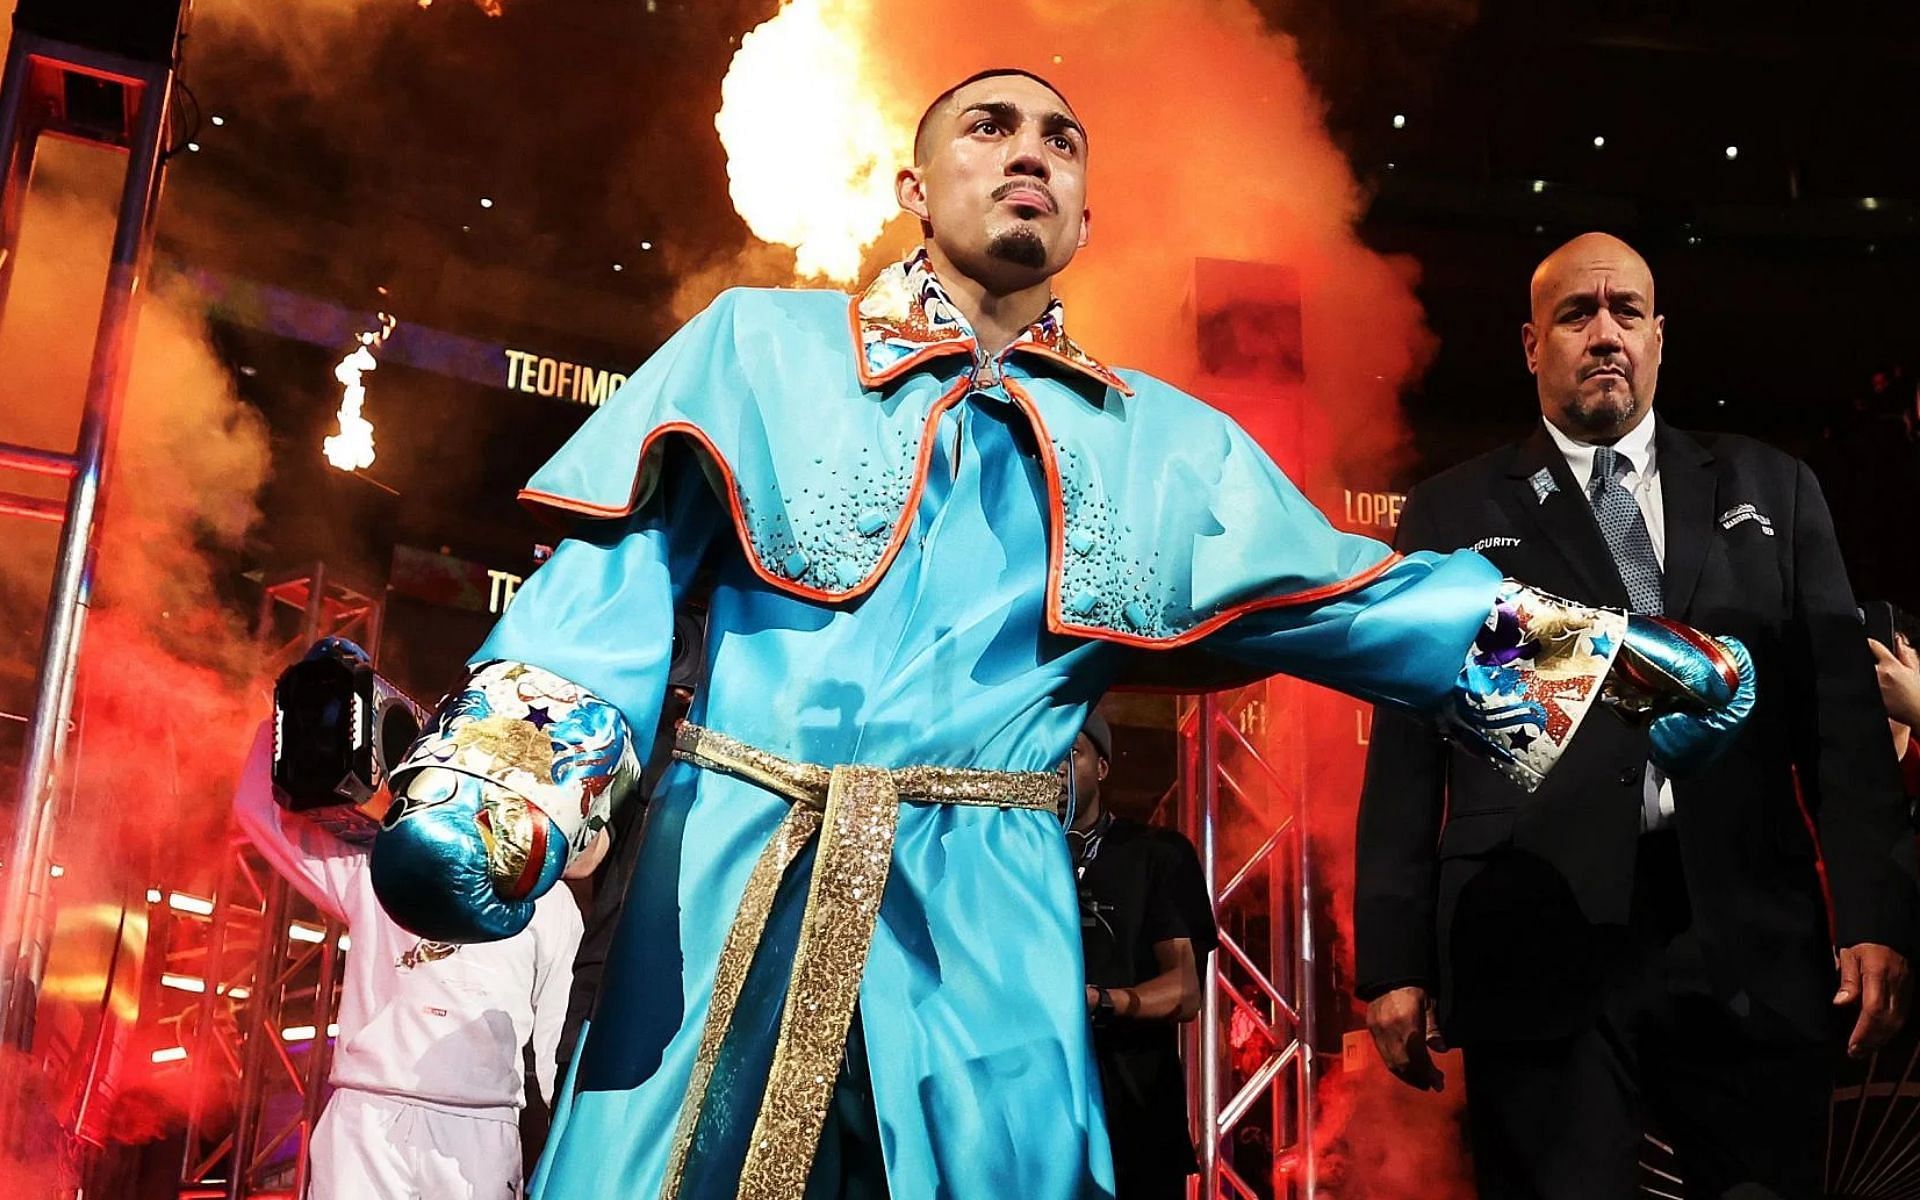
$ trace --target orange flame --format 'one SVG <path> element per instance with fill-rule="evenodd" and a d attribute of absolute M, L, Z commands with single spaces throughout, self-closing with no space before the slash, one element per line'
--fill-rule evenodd
<path fill-rule="evenodd" d="M 379 313 L 380 327 L 357 335 L 358 345 L 335 366 L 334 375 L 343 387 L 343 396 L 337 417 L 340 433 L 326 437 L 323 442 L 323 453 L 332 465 L 341 470 L 352 471 L 369 467 L 375 460 L 372 425 L 362 412 L 366 391 L 361 377 L 378 366 L 374 350 L 385 343 L 398 322 L 390 314 Z"/>
<path fill-rule="evenodd" d="M 907 160 L 911 129 L 875 104 L 876 76 L 862 42 L 850 33 L 869 21 L 869 0 L 788 0 L 779 13 L 743 37 L 722 85 L 723 105 L 714 122 L 727 153 L 730 194 L 735 209 L 758 238 L 796 250 L 796 275 L 852 283 L 860 273 L 862 249 L 873 242 L 897 210 L 892 181 L 894 167 Z"/>
<path fill-rule="evenodd" d="M 852 285 L 881 258 L 918 240 L 919 230 L 894 214 L 888 169 L 910 161 L 913 119 L 939 89 L 986 66 L 1031 67 L 1061 86 L 1094 135 L 1089 170 L 1095 236 L 1057 284 L 1082 345 L 1185 386 L 1200 387 L 1191 299 L 1198 259 L 1276 264 L 1297 278 L 1305 379 L 1285 402 L 1306 407 L 1314 448 L 1300 456 L 1298 482 L 1320 496 L 1347 472 L 1374 488 L 1407 447 L 1397 405 L 1400 386 L 1418 375 L 1433 347 L 1413 288 L 1418 266 L 1371 250 L 1354 232 L 1366 195 L 1326 128 L 1324 110 L 1288 38 L 1269 29 L 1252 0 L 1213 0 L 1177 5 L 1091 0 L 1067 6 L 1048 0 L 976 0 L 967 8 L 965 37 L 908 0 L 786 0 L 777 15 L 747 35 L 729 67 L 716 124 L 727 152 L 733 204 L 762 244 L 683 281 L 675 307 L 692 310 L 725 286 L 813 279 Z M 1238 417 L 1254 415 L 1223 397 L 1217 401 Z"/>

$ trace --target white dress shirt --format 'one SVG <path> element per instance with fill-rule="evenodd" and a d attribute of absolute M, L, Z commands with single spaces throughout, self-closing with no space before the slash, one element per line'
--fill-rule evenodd
<path fill-rule="evenodd" d="M 1612 448 L 1626 460 L 1630 469 L 1619 481 L 1633 496 L 1643 516 L 1656 558 L 1664 570 L 1666 537 L 1662 491 L 1654 442 L 1656 419 L 1651 410 L 1637 426 L 1614 443 Z M 1674 807 L 1671 783 L 1664 774 L 1649 762 L 1643 787 L 1642 828 L 1647 831 L 1665 828 L 1671 823 Z M 1584 497 L 1592 480 L 1596 445 L 1575 441 L 1550 422 L 1542 421 L 1563 456 Z"/>

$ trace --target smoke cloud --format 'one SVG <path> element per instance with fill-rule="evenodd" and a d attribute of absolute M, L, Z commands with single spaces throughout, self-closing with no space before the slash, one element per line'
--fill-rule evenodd
<path fill-rule="evenodd" d="M 121 425 L 108 479 L 94 616 L 87 627 L 88 660 L 96 646 L 129 634 L 184 662 L 233 670 L 251 661 L 251 646 L 218 597 L 219 555 L 236 553 L 260 516 L 255 499 L 267 476 L 268 446 L 259 415 L 239 401 L 207 338 L 204 318 L 191 293 L 161 268 L 154 271 L 142 311 Z M 0 337 L 0 373 L 26 402 L 8 405 L 0 415 L 0 438 L 67 451 L 75 443 L 106 271 L 122 159 L 99 151 L 50 142 L 44 144 Z M 37 644 L 57 538 L 56 526 L 23 526 L 0 563 L 0 600 L 10 625 L 31 638 L 13 640 L 13 659 Z M 19 490 L 60 497 L 64 485 L 48 480 L 13 481 Z"/>
<path fill-rule="evenodd" d="M 1345 1200 L 1422 1200 L 1452 1197 L 1466 1200 L 1476 1194 L 1465 1152 L 1464 1091 L 1459 1054 L 1443 1055 L 1436 1061 L 1446 1075 L 1446 1090 L 1438 1094 L 1413 1089 L 1395 1079 L 1369 1048 L 1364 1066 L 1323 1076 L 1318 1092 L 1321 1139 L 1320 1176 L 1329 1192 Z"/>
<path fill-rule="evenodd" d="M 1240 785 L 1224 788 L 1216 842 L 1220 876 L 1235 877 L 1278 828 L 1295 820 L 1306 827 L 1315 910 L 1311 915 L 1317 967 L 1315 1042 L 1319 1052 L 1313 1141 L 1322 1187 L 1343 1200 L 1465 1200 L 1474 1195 L 1463 1133 L 1463 1082 L 1457 1054 L 1440 1059 L 1448 1084 L 1441 1094 L 1417 1091 L 1391 1076 L 1372 1045 L 1359 1004 L 1352 999 L 1355 812 L 1371 721 L 1369 706 L 1325 688 L 1277 677 L 1219 700 L 1221 713 L 1259 753 L 1262 767 L 1229 737 L 1218 741 L 1223 775 Z M 1287 917 L 1269 934 L 1265 918 L 1268 885 L 1293 893 L 1296 845 L 1286 838 L 1268 862 L 1279 869 L 1277 884 L 1256 869 L 1220 913 L 1223 931 L 1243 930 L 1255 962 L 1264 962 L 1268 935 L 1280 940 L 1281 965 L 1276 984 L 1291 997 L 1294 923 Z M 1221 1034 L 1234 1051 L 1236 1085 L 1255 1071 L 1264 1047 L 1252 1026 L 1237 1016 Z M 1283 1040 L 1293 1036 L 1293 1027 L 1281 1018 L 1277 1032 Z M 1241 974 L 1237 964 L 1227 965 L 1230 978 Z"/>
<path fill-rule="evenodd" d="M 1089 127 L 1093 240 L 1058 281 L 1077 338 L 1094 353 L 1191 385 L 1197 373 L 1190 295 L 1196 258 L 1279 264 L 1298 277 L 1309 421 L 1322 452 L 1306 458 L 1306 485 L 1325 484 L 1351 469 L 1379 478 L 1404 448 L 1397 394 L 1429 359 L 1433 347 L 1412 289 L 1418 274 L 1410 261 L 1373 252 L 1354 232 L 1365 196 L 1325 126 L 1323 107 L 1300 64 L 1293 40 L 1270 29 L 1246 0 L 1214 0 L 1182 5 L 1047 4 L 1032 0 L 990 0 L 970 8 L 965 38 L 899 0 L 798 0 L 774 19 L 809 28 L 823 19 L 851 44 L 846 57 L 867 72 L 871 100 L 902 147 L 926 102 L 952 82 L 989 66 L 1032 69 L 1057 84 Z M 782 262 L 757 249 L 740 262 L 688 274 L 676 304 L 684 315 L 727 284 L 780 282 Z M 898 217 L 875 235 L 864 265 L 869 273 L 918 239 L 914 224 Z M 805 93 L 787 98 L 795 121 L 832 120 L 836 91 L 818 113 Z M 729 168 L 737 184 L 765 170 L 736 149 Z M 854 159 L 843 192 L 864 195 L 871 173 Z M 814 180 L 795 174 L 789 202 L 801 203 Z M 744 50 L 734 69 L 773 70 Z M 757 153 L 785 157 L 779 138 Z"/>
<path fill-rule="evenodd" d="M 48 1099 L 41 1107 L 64 1122 L 74 1109 L 103 994 L 128 987 L 109 972 L 137 972 L 141 936 L 131 940 L 133 959 L 114 956 L 124 920 L 145 923 L 145 889 L 156 885 L 207 894 L 224 855 L 227 806 L 245 732 L 264 712 L 265 690 L 254 674 L 257 654 L 222 591 L 259 516 L 255 499 L 267 475 L 268 447 L 262 420 L 238 399 L 211 345 L 196 299 L 160 267 L 148 277 L 118 440 L 109 466 L 93 608 L 85 626 L 76 696 L 53 858 L 65 873 L 53 882 L 49 919 L 59 923 L 44 987 L 36 1060 L 13 1077 Z M 0 373 L 15 400 L 0 408 L 0 440 L 66 451 L 75 446 L 125 158 L 96 148 L 43 141 L 0 335 Z M 0 563 L 0 619 L 12 634 L 0 660 L 0 701 L 10 713 L 30 711 L 58 527 L 14 521 Z M 8 489 L 59 498 L 63 483 L 10 475 Z M 145 1047 L 134 1046 L 120 1063 L 137 1073 L 115 1081 L 134 1086 L 145 1065 Z M 11 1168 L 35 1178 L 56 1166 L 38 1162 Z"/>
<path fill-rule="evenodd" d="M 990 65 L 1024 65 L 1059 85 L 1088 127 L 1093 240 L 1060 281 L 1077 337 L 1094 351 L 1182 382 L 1196 378 L 1193 314 L 1186 307 L 1196 257 L 1283 265 L 1298 275 L 1306 387 L 1311 409 L 1330 425 L 1327 446 L 1344 462 L 1373 464 L 1397 452 L 1402 437 L 1397 394 L 1431 353 L 1409 266 L 1368 249 L 1353 231 L 1364 199 L 1348 164 L 1326 132 L 1321 105 L 1298 62 L 1291 39 L 1272 33 L 1243 0 L 1174 5 L 1051 5 L 1032 0 L 1006 0 L 979 13 L 965 46 L 888 6 L 868 31 L 913 114 L 947 83 Z M 920 39 L 906 44 L 895 40 L 903 29 Z"/>
<path fill-rule="evenodd" d="M 258 52 L 269 54 L 283 84 L 311 93 L 324 89 L 333 95 L 362 88 L 367 63 L 366 49 L 377 40 L 381 24 L 419 16 L 417 10 L 432 8 L 435 0 L 291 0 L 266 6 L 241 0 L 200 0 L 194 5 L 193 32 L 218 39 L 222 52 L 231 53 L 247 42 Z M 467 4 L 489 17 L 501 17 L 505 10 L 500 0 L 442 0 L 449 5 Z M 206 59 L 196 54 L 191 64 L 197 69 Z M 379 103 L 376 96 L 367 97 L 370 104 Z"/>
<path fill-rule="evenodd" d="M 1350 998 L 1354 978 L 1353 911 L 1357 801 L 1363 781 L 1365 744 L 1371 730 L 1370 706 L 1322 688 L 1289 680 L 1263 684 L 1273 709 L 1269 727 L 1290 729 L 1293 739 L 1285 752 L 1302 766 L 1300 795 L 1304 796 L 1314 875 L 1323 904 L 1315 923 L 1334 943 L 1320 950 L 1319 960 L 1334 971 L 1335 986 L 1321 992 L 1341 1007 L 1327 1013 L 1322 1028 L 1349 1029 L 1341 1070 L 1323 1073 L 1318 1093 L 1320 1105 L 1316 1137 L 1324 1177 L 1342 1200 L 1463 1200 L 1475 1194 L 1465 1148 L 1464 1082 L 1459 1054 L 1437 1058 L 1447 1084 L 1439 1095 L 1410 1088 L 1388 1072 L 1367 1034 L 1361 1005 Z"/>

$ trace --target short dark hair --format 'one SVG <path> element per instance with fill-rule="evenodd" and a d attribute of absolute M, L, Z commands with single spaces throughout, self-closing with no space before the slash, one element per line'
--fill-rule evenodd
<path fill-rule="evenodd" d="M 913 145 L 915 164 L 924 161 L 923 145 L 934 117 L 958 91 L 976 82 L 992 78 L 1010 76 L 1024 77 L 1040 84 L 1050 90 L 1072 109 L 1061 90 L 1045 78 L 1031 71 L 1014 67 L 1000 67 L 980 71 L 961 80 L 944 90 L 925 109 L 916 126 Z"/>

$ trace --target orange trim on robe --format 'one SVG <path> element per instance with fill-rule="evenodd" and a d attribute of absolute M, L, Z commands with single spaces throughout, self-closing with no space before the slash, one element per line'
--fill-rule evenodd
<path fill-rule="evenodd" d="M 650 431 L 640 446 L 633 493 L 623 509 L 616 510 L 523 488 L 517 498 L 541 516 L 543 510 L 572 512 L 589 518 L 612 519 L 626 516 L 636 509 L 638 487 L 656 443 L 669 434 L 682 435 L 697 443 L 725 480 L 728 507 L 740 544 L 753 570 L 764 582 L 801 597 L 830 604 L 857 598 L 870 590 L 887 571 L 909 533 L 930 466 L 935 427 L 940 416 L 965 395 L 969 381 L 963 379 L 932 404 L 922 431 L 913 480 L 886 549 L 870 572 L 846 592 L 829 592 L 780 576 L 769 570 L 753 547 L 751 532 L 739 498 L 741 493 L 733 469 L 709 437 L 691 422 L 667 422 Z"/>
<path fill-rule="evenodd" d="M 1403 558 L 1393 551 L 1377 565 L 1353 576 L 1316 587 L 1250 601 L 1227 608 L 1172 638 L 1156 639 L 1095 626 L 1076 625 L 1067 621 L 1060 609 L 1063 590 L 1065 527 L 1064 501 L 1060 483 L 1060 473 L 1046 425 L 1030 396 L 1011 379 L 1006 379 L 1007 390 L 1033 426 L 1044 465 L 1048 491 L 1049 527 L 1049 556 L 1046 616 L 1050 633 L 1095 638 L 1129 646 L 1160 650 L 1184 647 L 1207 636 L 1241 616 L 1265 609 L 1315 602 L 1354 591 L 1376 580 Z"/>
<path fill-rule="evenodd" d="M 734 471 L 711 439 L 692 422 L 668 422 L 649 432 L 640 449 L 633 493 L 624 507 L 602 506 L 523 488 L 517 498 L 541 517 L 564 511 L 589 519 L 616 519 L 634 512 L 645 467 L 657 444 L 667 435 L 682 435 L 695 442 L 724 479 L 730 517 L 749 565 L 763 582 L 794 595 L 829 605 L 856 599 L 872 589 L 889 568 L 908 535 L 930 467 L 938 418 L 966 395 L 972 381 L 964 377 L 932 404 L 922 430 L 913 479 L 885 551 L 872 569 L 853 588 L 833 593 L 780 576 L 768 568 L 753 547 Z M 1148 649 L 1174 649 L 1196 642 L 1241 616 L 1266 609 L 1317 602 L 1363 588 L 1391 569 L 1403 557 L 1395 552 L 1361 573 L 1313 588 L 1256 599 L 1224 609 L 1171 638 L 1158 639 L 1068 621 L 1062 610 L 1065 532 L 1065 517 L 1060 471 L 1045 423 L 1031 397 L 1011 379 L 1006 379 L 1006 390 L 1033 426 L 1046 480 L 1049 538 L 1046 619 L 1049 632 Z"/>

